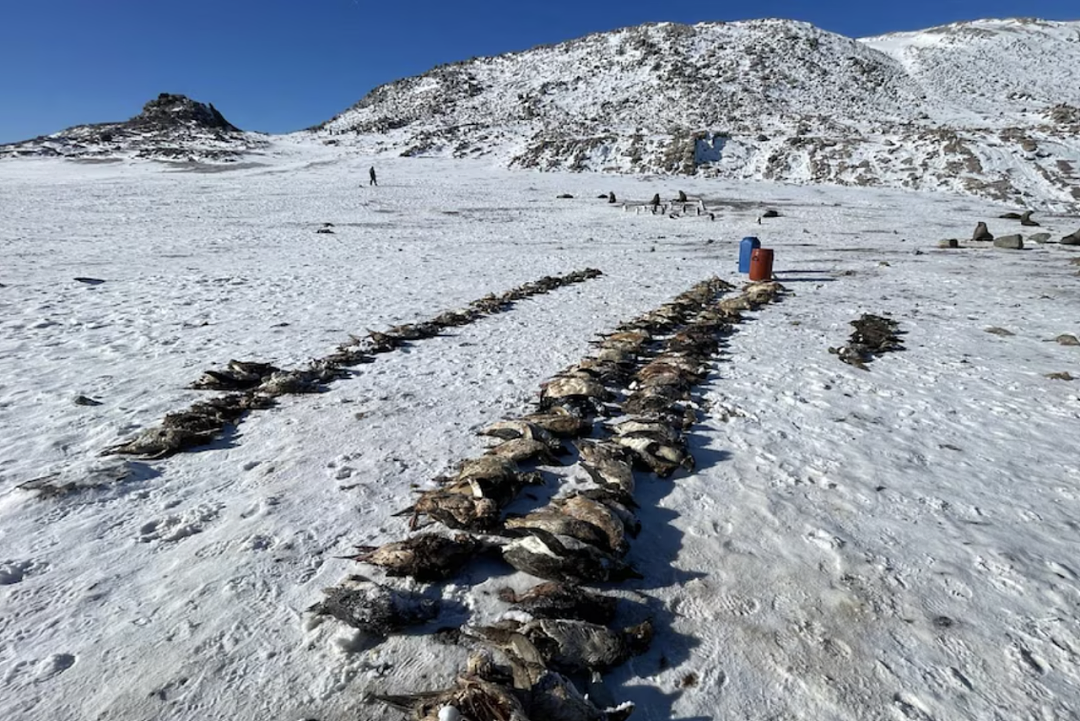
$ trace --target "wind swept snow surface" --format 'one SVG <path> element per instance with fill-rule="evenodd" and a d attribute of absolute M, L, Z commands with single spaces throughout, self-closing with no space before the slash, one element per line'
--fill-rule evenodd
<path fill-rule="evenodd" d="M 1080 715 L 1080 468 L 1075 464 L 1080 388 L 1049 373 L 1080 375 L 1080 348 L 1052 340 L 1080 330 L 1076 247 L 1029 242 L 1022 252 L 980 247 L 938 250 L 941 238 L 967 238 L 980 219 L 998 236 L 1022 229 L 985 201 L 880 189 L 796 187 L 711 180 L 514 172 L 466 160 L 381 158 L 291 138 L 277 141 L 258 165 L 213 172 L 145 163 L 96 165 L 22 159 L 0 164 L 0 361 L 0 694 L 6 719 L 395 719 L 402 715 L 364 700 L 368 693 L 407 693 L 447 687 L 464 666 L 468 646 L 436 641 L 435 629 L 492 623 L 508 610 L 495 591 L 530 586 L 530 578 L 490 559 L 473 565 L 444 585 L 387 582 L 444 600 L 440 618 L 376 645 L 331 618 L 318 623 L 306 610 L 351 572 L 386 581 L 381 570 L 336 557 L 407 536 L 407 519 L 392 517 L 458 461 L 483 452 L 479 428 L 535 409 L 540 383 L 591 352 L 590 340 L 713 275 L 736 283 L 739 239 L 753 234 L 776 253 L 775 273 L 791 293 L 737 325 L 696 396 L 699 421 L 686 434 L 698 467 L 663 480 L 638 473 L 641 532 L 626 558 L 645 578 L 612 586 L 624 615 L 644 606 L 658 629 L 651 650 L 608 673 L 594 697 L 636 702 L 633 719 L 1072 719 Z M 297 367 L 370 330 L 423 320 L 484 295 L 585 267 L 602 269 L 600 277 L 518 302 L 509 310 L 377 358 L 319 394 L 284 397 L 211 445 L 152 462 L 101 458 L 99 452 L 208 395 L 186 386 L 232 359 Z M 905 350 L 881 355 L 861 371 L 828 352 L 848 342 L 852 321 L 868 313 L 897 320 Z M 573 468 L 543 467 L 547 484 L 509 508 L 523 514 L 577 481 Z M 637 212 L 656 192 L 666 202 L 682 189 L 716 217 Z M 1078 217 L 1035 215 L 1055 240 L 1080 228 Z M 68 493 L 49 496 L 19 486 L 41 478 Z M 382 185 L 363 186 L 373 161 Z M 766 207 L 781 215 L 757 223 Z"/>

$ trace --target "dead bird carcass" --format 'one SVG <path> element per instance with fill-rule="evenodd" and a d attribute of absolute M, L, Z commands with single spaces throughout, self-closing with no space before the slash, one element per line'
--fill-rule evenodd
<path fill-rule="evenodd" d="M 623 664 L 633 656 L 647 651 L 653 638 L 653 625 L 648 621 L 620 630 L 611 629 L 605 626 L 576 620 L 560 619 L 536 619 L 525 623 L 509 620 L 490 626 L 465 628 L 466 635 L 479 639 L 509 654 L 514 654 L 518 646 L 514 635 L 524 636 L 536 649 L 546 664 L 559 671 L 566 673 L 602 672 Z"/>
<path fill-rule="evenodd" d="M 465 534 L 458 534 L 451 538 L 434 534 L 421 534 L 402 541 L 389 543 L 382 546 L 357 546 L 358 554 L 346 558 L 382 567 L 389 576 L 407 576 L 421 582 L 435 582 L 451 577 L 475 556 L 487 549 L 486 544 Z"/>
<path fill-rule="evenodd" d="M 511 541 L 502 547 L 503 558 L 516 569 L 540 578 L 578 583 L 594 583 L 643 577 L 632 567 L 603 550 L 568 536 L 559 536 L 534 527 L 528 531 L 528 535 Z"/>
<path fill-rule="evenodd" d="M 546 582 L 537 585 L 520 594 L 515 592 L 510 588 L 501 588 L 498 593 L 500 599 L 511 604 L 517 609 L 538 618 L 554 618 L 579 620 L 601 625 L 609 625 L 614 618 L 617 604 L 617 598 L 589 592 L 579 587 L 558 582 Z"/>
<path fill-rule="evenodd" d="M 405 628 L 427 622 L 436 617 L 439 610 L 439 601 L 424 598 L 414 593 L 394 589 L 360 576 L 350 576 L 337 586 L 323 589 L 326 598 L 307 609 L 318 616 L 330 616 L 376 639 L 382 639 Z"/>
<path fill-rule="evenodd" d="M 602 442 L 581 441 L 575 444 L 580 454 L 582 467 L 598 485 L 610 487 L 631 497 L 636 489 L 632 468 L 632 457 L 628 450 L 612 443 Z"/>

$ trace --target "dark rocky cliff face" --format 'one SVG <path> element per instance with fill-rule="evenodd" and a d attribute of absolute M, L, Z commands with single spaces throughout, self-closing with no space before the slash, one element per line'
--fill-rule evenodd
<path fill-rule="evenodd" d="M 151 127 L 174 128 L 180 126 L 194 127 L 231 132 L 241 132 L 240 129 L 228 122 L 212 103 L 206 104 L 192 100 L 182 95 L 162 93 L 157 98 L 146 103 L 141 114 L 132 118 L 127 124 L 144 128 Z"/>

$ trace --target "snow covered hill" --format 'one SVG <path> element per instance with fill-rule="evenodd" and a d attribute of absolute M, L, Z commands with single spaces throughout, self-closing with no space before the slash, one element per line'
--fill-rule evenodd
<path fill-rule="evenodd" d="M 213 105 L 194 101 L 182 95 L 163 93 L 146 104 L 140 114 L 124 122 L 84 125 L 19 143 L 0 145 L 0 159 L 14 157 L 60 157 L 80 159 L 91 158 L 103 159 L 127 157 L 201 161 L 234 161 L 249 151 L 266 146 L 266 140 L 257 134 L 245 133 L 227 121 Z"/>
<path fill-rule="evenodd" d="M 963 192 L 1014 204 L 1064 209 L 1080 205 L 1080 183 L 1075 172 L 1080 159 L 1080 84 L 1072 68 L 1080 67 L 1080 23 L 1017 19 L 976 21 L 861 40 L 850 39 L 801 22 L 769 19 L 734 23 L 656 24 L 633 27 L 496 57 L 476 58 L 384 85 L 316 130 L 325 135 L 358 134 L 360 144 L 409 155 L 430 154 L 458 157 L 494 156 L 511 167 L 683 174 Z"/>

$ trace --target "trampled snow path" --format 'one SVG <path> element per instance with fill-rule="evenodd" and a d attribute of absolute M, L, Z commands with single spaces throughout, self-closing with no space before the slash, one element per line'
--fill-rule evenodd
<path fill-rule="evenodd" d="M 362 701 L 363 692 L 440 687 L 458 670 L 465 650 L 405 636 L 363 653 L 347 653 L 351 639 L 332 623 L 312 627 L 302 611 L 355 566 L 331 558 L 358 544 L 395 539 L 400 527 L 389 516 L 420 485 L 481 447 L 475 428 L 528 407 L 539 381 L 586 354 L 589 336 L 651 307 L 713 271 L 733 281 L 737 239 L 752 232 L 777 251 L 777 272 L 795 294 L 738 328 L 705 389 L 710 409 L 692 435 L 698 472 L 643 484 L 643 529 L 628 558 L 648 576 L 670 584 L 642 589 L 673 621 L 649 652 L 608 677 L 611 696 L 639 702 L 634 718 L 1045 718 L 1070 719 L 1080 711 L 1077 553 L 1080 482 L 1074 451 L 1080 389 L 1043 373 L 1080 370 L 1080 351 L 1046 340 L 1079 330 L 1075 250 L 1039 245 L 1023 252 L 934 249 L 940 237 L 965 237 L 981 218 L 998 234 L 1012 230 L 998 208 L 946 196 L 574 175 L 509 173 L 463 162 L 377 159 L 382 188 L 359 188 L 370 159 L 282 143 L 262 166 L 215 173 L 171 172 L 159 166 L 18 162 L 1 165 L 0 430 L 0 685 L 7 718 L 397 718 Z M 290 400 L 242 425 L 243 442 L 133 466 L 130 478 L 110 488 L 47 501 L 13 486 L 49 472 L 84 473 L 103 462 L 92 454 L 199 397 L 182 387 L 204 369 L 237 357 L 294 366 L 330 351 L 346 333 L 412 321 L 537 277 L 589 265 L 605 271 L 602 278 L 522 303 L 521 307 L 385 358 L 315 398 Z M 901 323 L 908 351 L 883 356 L 862 372 L 829 355 L 862 312 L 890 314 Z M 620 213 L 594 197 L 611 189 L 628 201 L 681 189 L 721 208 L 716 223 Z M 471 590 L 447 587 L 447 600 L 481 598 L 449 620 L 489 621 L 500 606 L 482 594 L 515 579 L 502 576 Z M 1077 230 L 1080 219 L 1042 218 L 1055 237 Z M 783 215 L 758 227 L 753 221 L 767 204 Z M 72 404 L 79 393 L 104 402 L 94 408 Z M 315 235 L 322 222 L 335 222 L 336 235 Z M 75 275 L 102 278 L 101 286 L 74 283 Z M 987 335 L 989 325 L 1009 328 L 1016 336 Z"/>

